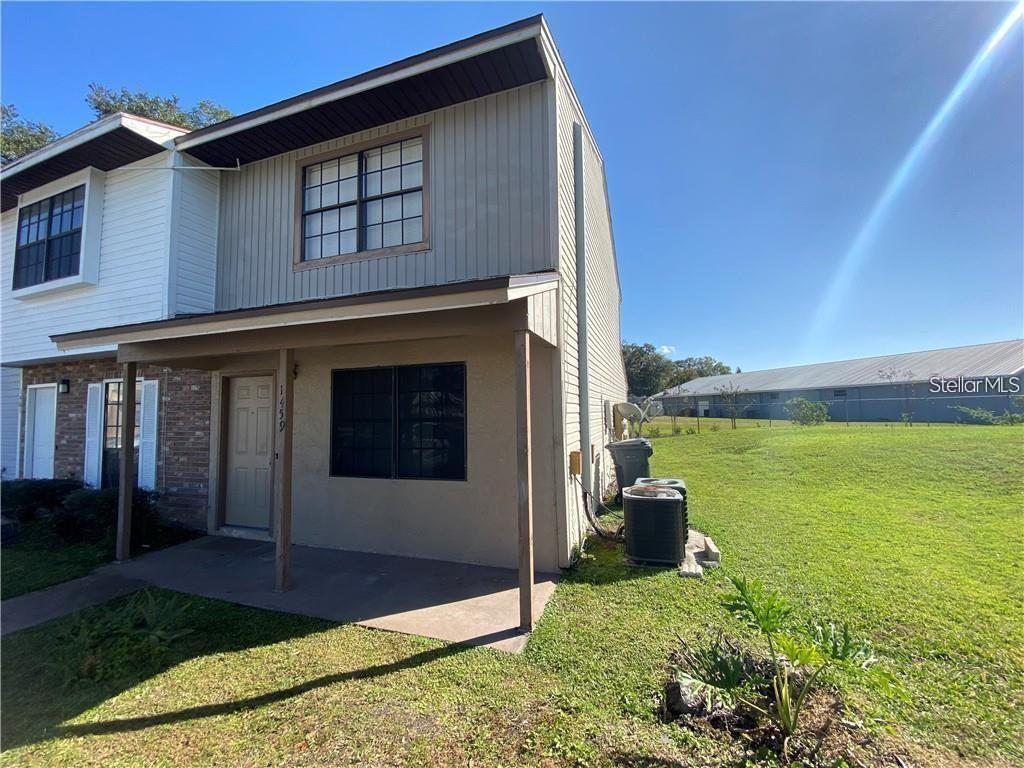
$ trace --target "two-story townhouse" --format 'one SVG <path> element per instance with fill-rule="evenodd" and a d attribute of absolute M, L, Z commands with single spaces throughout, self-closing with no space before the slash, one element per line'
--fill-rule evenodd
<path fill-rule="evenodd" d="M 204 164 L 217 179 L 216 288 L 212 312 L 131 323 L 98 323 L 94 330 L 52 334 L 61 351 L 114 345 L 127 384 L 146 366 L 211 371 L 208 531 L 276 541 L 277 587 L 287 586 L 291 543 L 513 567 L 520 571 L 522 625 L 532 625 L 532 573 L 567 566 L 586 531 L 585 507 L 612 479 L 605 445 L 613 434 L 612 406 L 627 396 L 619 335 L 620 292 L 602 158 L 543 17 L 534 17 L 404 60 L 176 138 L 173 156 Z M 129 488 L 122 490 L 122 518 L 129 507 Z M 132 428 L 133 413 L 124 412 L 124 429 Z"/>
<path fill-rule="evenodd" d="M 0 417 L 3 477 L 74 478 L 96 487 L 118 486 L 124 388 L 113 344 L 95 344 L 69 352 L 58 350 L 49 336 L 109 324 L 158 320 L 182 314 L 214 310 L 218 179 L 210 171 L 186 172 L 199 165 L 173 147 L 186 130 L 128 114 L 114 114 L 90 124 L 3 168 L 1 174 L 0 237 L 2 402 Z M 195 527 L 206 525 L 210 374 L 147 366 L 140 373 L 133 444 L 138 486 L 161 491 L 161 510 L 170 519 Z"/>

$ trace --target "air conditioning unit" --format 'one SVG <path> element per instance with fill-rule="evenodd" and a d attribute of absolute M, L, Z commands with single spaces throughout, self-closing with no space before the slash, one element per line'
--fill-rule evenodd
<path fill-rule="evenodd" d="M 677 566 L 684 561 L 688 531 L 685 492 L 685 484 L 682 493 L 675 488 L 664 485 L 636 485 L 623 491 L 623 507 L 626 558 L 632 563 L 646 565 Z"/>

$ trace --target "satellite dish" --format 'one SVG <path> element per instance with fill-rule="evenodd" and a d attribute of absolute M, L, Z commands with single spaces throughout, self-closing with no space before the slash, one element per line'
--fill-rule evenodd
<path fill-rule="evenodd" d="M 651 399 L 645 404 L 644 413 L 646 418 L 651 419 L 664 414 L 664 407 L 661 400 Z"/>
<path fill-rule="evenodd" d="M 615 404 L 615 408 L 623 418 L 632 421 L 640 420 L 643 416 L 641 409 L 637 406 L 628 402 L 623 402 Z"/>

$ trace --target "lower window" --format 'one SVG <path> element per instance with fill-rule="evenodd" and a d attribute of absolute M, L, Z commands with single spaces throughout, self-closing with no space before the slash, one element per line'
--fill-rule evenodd
<path fill-rule="evenodd" d="M 101 484 L 101 488 L 115 488 L 119 486 L 120 472 L 120 456 L 124 443 L 122 424 L 124 413 L 124 387 L 122 381 L 110 381 L 105 384 L 104 401 L 104 421 Z M 132 443 L 135 458 L 134 466 L 138 467 L 142 395 L 142 381 L 136 381 L 135 429 Z"/>
<path fill-rule="evenodd" d="M 332 371 L 331 445 L 331 476 L 466 480 L 466 379 L 464 363 L 436 364 Z"/>

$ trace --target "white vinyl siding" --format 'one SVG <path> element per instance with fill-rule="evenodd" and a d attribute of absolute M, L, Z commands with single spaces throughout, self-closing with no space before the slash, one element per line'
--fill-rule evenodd
<path fill-rule="evenodd" d="M 580 446 L 580 422 L 575 227 L 575 190 L 573 160 L 573 123 L 583 124 L 585 238 L 587 281 L 589 405 L 591 443 L 597 447 L 594 477 L 595 486 L 603 490 L 614 477 L 609 453 L 601 448 L 611 439 L 605 414 L 605 402 L 624 402 L 627 394 L 624 368 L 621 355 L 620 298 L 616 260 L 605 188 L 604 167 L 593 138 L 577 105 L 564 72 L 559 72 L 556 82 L 557 199 L 556 203 L 558 264 L 561 277 L 562 324 L 561 331 L 565 451 L 582 450 L 584 462 L 589 459 L 590 447 Z M 570 546 L 585 535 L 586 527 L 578 485 L 567 476 L 567 511 Z"/>
<path fill-rule="evenodd" d="M 589 134 L 584 131 L 585 213 L 585 236 L 587 279 L 587 312 L 591 438 L 600 448 L 613 440 L 612 424 L 605 414 L 605 402 L 623 402 L 628 395 L 621 349 L 620 306 L 619 285 L 603 163 Z M 595 469 L 595 479 L 602 493 L 615 479 L 610 453 L 606 450 L 599 453 L 600 464 Z"/>
<path fill-rule="evenodd" d="M 76 286 L 65 291 L 18 300 L 11 296 L 17 210 L 7 211 L 0 220 L 0 279 L 2 292 L 3 358 L 4 362 L 51 358 L 61 356 L 49 338 L 53 334 L 159 319 L 163 316 L 166 297 L 165 285 L 171 172 L 164 170 L 145 171 L 115 170 L 106 174 L 98 278 L 95 285 Z M 154 168 L 167 162 L 167 152 L 135 164 Z M 89 350 L 76 350 L 75 354 L 105 349 L 99 347 Z"/>
<path fill-rule="evenodd" d="M 185 314 L 211 312 L 215 306 L 215 297 L 218 217 L 219 213 L 219 171 L 183 170 L 175 172 L 173 224 L 170 255 L 171 278 L 169 282 L 170 300 L 170 314 Z M 202 168 L 203 164 L 185 155 L 179 155 L 179 164 L 192 168 Z"/>
<path fill-rule="evenodd" d="M 16 479 L 19 472 L 20 406 L 22 379 L 21 369 L 9 368 L 1 368 L 2 378 L 0 382 L 0 466 L 2 466 L 2 480 Z"/>
<path fill-rule="evenodd" d="M 550 246 L 548 104 L 545 82 L 493 95 L 250 164 L 237 173 L 221 174 L 217 309 L 224 310 L 401 287 L 413 287 L 495 276 L 550 270 L 556 266 Z M 297 160 L 380 139 L 430 125 L 427 200 L 430 250 L 364 259 L 312 269 L 293 271 Z"/>

